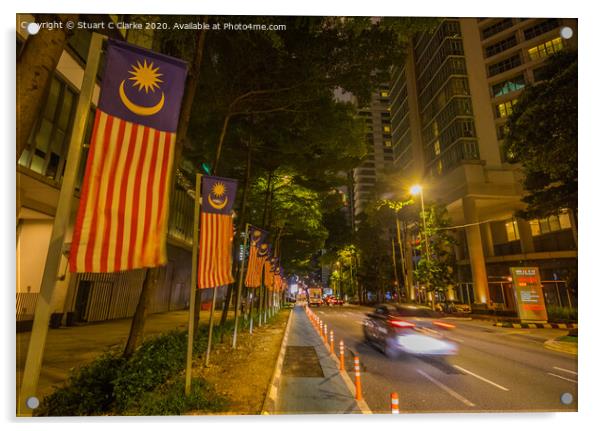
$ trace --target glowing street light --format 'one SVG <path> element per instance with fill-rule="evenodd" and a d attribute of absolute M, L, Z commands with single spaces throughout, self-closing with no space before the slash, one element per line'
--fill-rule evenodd
<path fill-rule="evenodd" d="M 422 186 L 421 186 L 417 184 L 415 185 L 414 185 L 410 188 L 410 192 L 413 196 L 414 195 L 422 194 Z"/>

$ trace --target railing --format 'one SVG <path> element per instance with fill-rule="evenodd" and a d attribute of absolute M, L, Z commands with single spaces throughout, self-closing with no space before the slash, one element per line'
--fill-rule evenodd
<path fill-rule="evenodd" d="M 32 320 L 34 313 L 37 300 L 39 293 L 22 292 L 18 292 L 16 295 L 16 320 L 19 321 L 28 320 Z"/>

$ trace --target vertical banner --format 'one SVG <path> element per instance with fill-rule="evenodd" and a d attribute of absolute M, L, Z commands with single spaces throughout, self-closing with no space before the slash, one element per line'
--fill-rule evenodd
<path fill-rule="evenodd" d="M 80 203 L 75 223 L 70 256 L 70 272 L 112 272 L 165 265 L 167 261 L 166 244 L 170 183 L 178 121 L 188 67 L 183 61 L 118 41 L 109 40 L 106 53 L 106 62 L 84 178 Z"/>
<path fill-rule="evenodd" d="M 548 318 L 542 288 L 538 267 L 510 267 L 516 298 L 519 317 L 522 321 L 530 321 L 547 322 Z"/>
<path fill-rule="evenodd" d="M 249 252 L 249 256 L 245 281 L 245 287 L 255 288 L 261 286 L 261 268 L 269 252 L 269 245 L 266 243 L 268 232 L 254 226 L 249 226 L 249 237 L 250 243 Z"/>
<path fill-rule="evenodd" d="M 202 195 L 199 248 L 198 275 L 198 288 L 202 289 L 222 286 L 235 282 L 232 273 L 232 251 L 233 229 L 232 210 L 236 194 L 237 180 L 212 176 L 204 176 L 202 180 Z"/>

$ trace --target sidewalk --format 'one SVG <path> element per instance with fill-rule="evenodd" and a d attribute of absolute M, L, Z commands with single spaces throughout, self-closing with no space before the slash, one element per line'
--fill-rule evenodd
<path fill-rule="evenodd" d="M 279 381 L 274 409 L 269 414 L 295 414 L 358 413 L 362 412 L 340 373 L 336 363 L 313 328 L 302 307 L 294 307 L 287 338 L 283 346 L 285 352 L 281 375 Z"/>

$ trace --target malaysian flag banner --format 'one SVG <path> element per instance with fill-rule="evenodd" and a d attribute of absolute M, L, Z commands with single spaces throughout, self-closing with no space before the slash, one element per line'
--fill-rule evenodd
<path fill-rule="evenodd" d="M 79 206 L 74 227 L 70 257 L 70 272 L 111 272 L 163 265 L 167 263 L 166 242 L 170 183 L 177 127 L 187 71 L 186 62 L 121 42 L 109 39 L 99 101 L 96 113 Z"/>
<path fill-rule="evenodd" d="M 198 272 L 198 289 L 211 288 L 231 284 L 234 280 L 232 273 L 232 250 L 233 230 L 232 209 L 236 195 L 237 181 L 233 179 L 210 176 L 203 176 L 202 181 L 202 199 L 200 223 L 199 257 Z"/>
<path fill-rule="evenodd" d="M 245 286 L 255 288 L 261 286 L 261 272 L 263 263 L 269 252 L 269 245 L 266 243 L 268 232 L 254 226 L 250 226 L 249 231 L 250 248 L 249 249 L 249 256 L 245 281 Z"/>
<path fill-rule="evenodd" d="M 274 286 L 274 275 L 272 263 L 273 262 L 273 258 L 266 260 L 264 266 L 265 270 L 264 275 L 264 283 L 268 290 L 273 290 Z"/>

